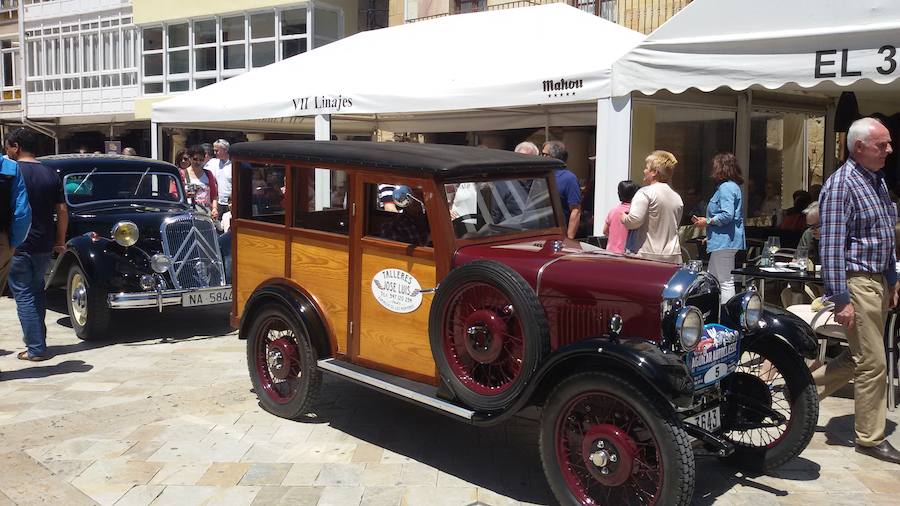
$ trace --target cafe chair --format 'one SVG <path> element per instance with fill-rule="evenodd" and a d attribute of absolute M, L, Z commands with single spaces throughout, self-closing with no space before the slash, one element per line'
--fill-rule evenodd
<path fill-rule="evenodd" d="M 808 323 L 815 333 L 819 343 L 819 347 L 817 359 L 818 363 L 824 363 L 827 346 L 831 340 L 846 342 L 846 334 L 843 327 L 834 321 L 833 303 L 825 303 L 824 307 L 818 311 L 814 310 L 812 304 L 798 304 L 787 306 L 786 309 Z"/>

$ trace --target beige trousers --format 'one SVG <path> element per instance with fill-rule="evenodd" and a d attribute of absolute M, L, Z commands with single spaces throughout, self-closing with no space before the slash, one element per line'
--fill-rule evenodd
<path fill-rule="evenodd" d="M 854 387 L 856 444 L 862 446 L 872 446 L 880 444 L 885 439 L 887 385 L 886 380 L 886 361 L 883 337 L 891 290 L 886 289 L 884 277 L 880 274 L 848 273 L 847 285 L 855 313 L 855 326 L 846 330 L 849 349 L 823 367 L 816 370 L 813 374 L 820 400 L 830 395 L 853 379 Z"/>
<path fill-rule="evenodd" d="M 13 249 L 9 247 L 8 235 L 4 233 L 0 233 L 0 294 L 1 296 L 6 286 L 8 274 L 11 264 Z"/>

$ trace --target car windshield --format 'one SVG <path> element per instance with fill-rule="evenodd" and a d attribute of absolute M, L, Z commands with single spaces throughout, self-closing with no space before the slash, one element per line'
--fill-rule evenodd
<path fill-rule="evenodd" d="M 519 232 L 553 228 L 558 226 L 547 178 L 520 178 L 479 182 L 467 182 L 444 184 L 455 234 L 458 239 L 475 239 Z"/>
<path fill-rule="evenodd" d="M 71 205 L 80 205 L 89 203 L 113 201 L 126 201 L 131 202 L 139 200 L 143 201 L 182 202 L 181 186 L 174 175 L 160 172 L 153 172 L 150 167 L 140 171 L 100 172 L 93 170 L 80 173 L 69 173 L 63 179 L 67 203 Z"/>

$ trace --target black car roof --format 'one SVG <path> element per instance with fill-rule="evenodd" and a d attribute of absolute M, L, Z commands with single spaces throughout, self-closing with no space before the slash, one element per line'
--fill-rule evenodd
<path fill-rule="evenodd" d="M 66 172 L 90 170 L 94 168 L 101 172 L 127 169 L 136 170 L 144 170 L 149 166 L 153 166 L 154 170 L 177 171 L 176 167 L 170 163 L 148 158 L 133 156 L 97 154 L 61 154 L 40 157 L 36 160 L 62 172 Z"/>
<path fill-rule="evenodd" d="M 387 142 L 383 143 L 360 141 L 318 141 L 273 140 L 237 143 L 230 146 L 229 152 L 233 156 L 244 159 L 254 159 L 293 160 L 316 163 L 325 163 L 389 169 L 450 177 L 489 173 L 519 173 L 525 170 L 548 170 L 559 168 L 563 163 L 553 158 L 527 155 L 507 151 L 477 147 L 448 145 Z"/>

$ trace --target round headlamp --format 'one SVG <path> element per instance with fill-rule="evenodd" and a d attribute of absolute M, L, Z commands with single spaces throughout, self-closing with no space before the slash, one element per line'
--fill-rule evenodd
<path fill-rule="evenodd" d="M 680 345 L 684 351 L 691 351 L 696 347 L 701 337 L 703 330 L 703 316 L 699 309 L 693 306 L 689 306 L 679 310 L 676 317 L 675 326 Z"/>
<path fill-rule="evenodd" d="M 136 224 L 130 221 L 123 221 L 116 223 L 112 230 L 112 237 L 116 243 L 122 246 L 127 247 L 134 245 L 137 241 L 139 236 L 138 228 Z"/>
<path fill-rule="evenodd" d="M 762 304 L 761 297 L 756 293 L 750 293 L 742 299 L 742 311 L 741 322 L 745 330 L 757 329 L 761 320 L 762 308 Z"/>
<path fill-rule="evenodd" d="M 172 264 L 171 258 L 166 255 L 162 254 L 156 254 L 151 257 L 150 261 L 151 269 L 155 272 L 160 274 L 164 273 L 170 269 Z"/>

